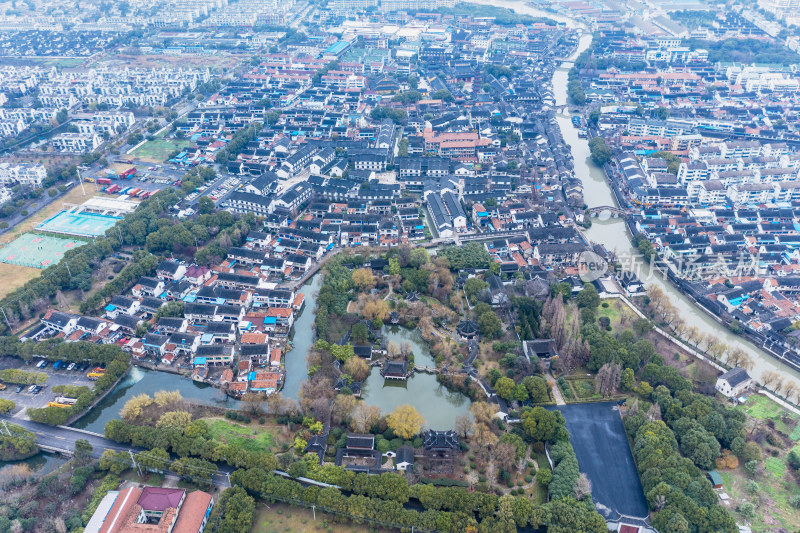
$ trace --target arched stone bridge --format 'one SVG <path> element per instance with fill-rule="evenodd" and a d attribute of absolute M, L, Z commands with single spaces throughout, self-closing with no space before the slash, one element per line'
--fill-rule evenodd
<path fill-rule="evenodd" d="M 610 206 L 597 206 L 586 209 L 586 212 L 592 217 L 599 217 L 599 216 L 616 218 L 634 213 L 634 210 Z"/>

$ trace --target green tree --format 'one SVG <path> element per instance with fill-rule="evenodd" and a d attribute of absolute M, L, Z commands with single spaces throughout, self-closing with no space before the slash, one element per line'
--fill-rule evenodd
<path fill-rule="evenodd" d="M 129 454 L 123 451 L 117 452 L 108 449 L 104 451 L 99 460 L 98 467 L 102 470 L 108 471 L 114 474 L 118 475 L 131 468 L 132 462 Z"/>
<path fill-rule="evenodd" d="M 16 405 L 14 401 L 6 399 L 0 399 L 0 414 L 6 414 L 10 412 L 15 409 Z"/>
<path fill-rule="evenodd" d="M 74 461 L 77 466 L 82 466 L 87 464 L 91 461 L 93 450 L 93 448 L 87 439 L 77 439 L 75 442 L 75 446 L 73 458 Z"/>
<path fill-rule="evenodd" d="M 389 274 L 392 276 L 398 276 L 401 272 L 401 268 L 399 262 L 397 258 L 390 258 L 388 266 L 389 270 Z"/>
<path fill-rule="evenodd" d="M 502 333 L 502 323 L 494 311 L 489 310 L 479 316 L 477 322 L 481 334 L 489 338 L 499 337 Z"/>
<path fill-rule="evenodd" d="M 592 160 L 599 166 L 602 166 L 611 160 L 612 154 L 611 148 L 606 143 L 602 137 L 595 137 L 589 141 L 590 151 Z"/>
<path fill-rule="evenodd" d="M 494 387 L 497 394 L 502 398 L 506 400 L 510 400 L 513 398 L 516 386 L 513 380 L 507 377 L 501 377 L 495 382 Z"/>
<path fill-rule="evenodd" d="M 202 196 L 198 201 L 197 206 L 198 204 L 198 211 L 202 214 L 211 214 L 215 207 L 215 202 L 206 196 Z"/>
<path fill-rule="evenodd" d="M 242 487 L 233 487 L 223 490 L 209 518 L 207 530 L 214 533 L 237 533 L 250 530 L 255 514 L 255 501 Z"/>
<path fill-rule="evenodd" d="M 473 302 L 475 298 L 480 292 L 489 288 L 489 284 L 485 281 L 477 277 L 473 277 L 466 280 L 464 284 L 464 291 L 467 297 Z"/>
<path fill-rule="evenodd" d="M 558 411 L 549 411 L 541 406 L 537 406 L 530 409 L 524 409 L 521 415 L 522 424 L 523 428 L 529 436 L 535 440 L 552 442 L 563 436 L 566 431 L 563 415 Z"/>
<path fill-rule="evenodd" d="M 636 383 L 633 369 L 629 368 L 625 368 L 622 373 L 620 383 L 623 390 L 630 391 L 634 390 Z"/>
<path fill-rule="evenodd" d="M 522 384 L 527 388 L 530 399 L 533 403 L 542 403 L 550 400 L 549 392 L 550 388 L 547 382 L 544 378 L 537 376 L 527 376 L 522 380 Z"/>
<path fill-rule="evenodd" d="M 549 505 L 550 513 L 550 518 L 549 525 L 547 529 L 548 533 L 607 533 L 608 528 L 602 516 L 595 510 L 586 505 L 582 505 L 571 497 L 555 500 Z"/>

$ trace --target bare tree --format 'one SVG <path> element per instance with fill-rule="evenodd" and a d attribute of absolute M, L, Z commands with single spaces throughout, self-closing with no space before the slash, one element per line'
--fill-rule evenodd
<path fill-rule="evenodd" d="M 501 442 L 495 445 L 492 456 L 496 465 L 508 472 L 512 471 L 516 463 L 516 450 L 515 446 L 509 443 Z"/>
<path fill-rule="evenodd" d="M 462 439 L 466 439 L 472 430 L 473 423 L 471 418 L 468 414 L 464 414 L 456 417 L 454 424 L 454 428 L 456 432 Z"/>
<path fill-rule="evenodd" d="M 592 487 L 590 481 L 585 473 L 581 473 L 575 484 L 574 493 L 577 500 L 582 500 L 591 494 Z"/>
<path fill-rule="evenodd" d="M 66 297 L 62 291 L 61 290 L 57 290 L 55 296 L 59 308 L 65 308 L 68 306 L 68 302 Z"/>
<path fill-rule="evenodd" d="M 277 392 L 268 396 L 266 400 L 268 412 L 277 416 L 288 414 L 297 410 L 297 404 L 295 401 L 285 397 L 282 393 Z"/>
<path fill-rule="evenodd" d="M 380 409 L 376 406 L 371 406 L 360 401 L 353 411 L 350 427 L 355 431 L 361 433 L 365 433 L 369 431 L 373 425 L 377 423 L 380 417 Z"/>
<path fill-rule="evenodd" d="M 258 417 L 264 414 L 264 405 L 266 398 L 262 393 L 248 392 L 242 398 L 245 407 L 245 411 L 252 416 Z"/>
<path fill-rule="evenodd" d="M 312 403 L 312 409 L 314 416 L 317 420 L 326 421 L 329 419 L 331 412 L 331 399 L 327 397 L 320 397 L 315 399 Z"/>
<path fill-rule="evenodd" d="M 335 397 L 332 409 L 332 414 L 336 423 L 349 423 L 352 417 L 352 414 L 358 402 L 358 400 L 352 395 L 346 395 L 340 394 Z"/>
<path fill-rule="evenodd" d="M 777 382 L 781 378 L 776 372 L 772 371 L 767 371 L 762 374 L 761 379 L 762 384 L 765 388 L 769 388 Z"/>
<path fill-rule="evenodd" d="M 599 370 L 596 377 L 596 386 L 599 393 L 605 397 L 610 397 L 619 386 L 621 378 L 622 370 L 621 365 L 617 363 L 611 362 L 602 366 Z"/>
<path fill-rule="evenodd" d="M 785 398 L 789 401 L 791 401 L 793 397 L 797 396 L 798 388 L 794 381 L 787 381 L 787 382 L 784 388 L 784 392 Z"/>

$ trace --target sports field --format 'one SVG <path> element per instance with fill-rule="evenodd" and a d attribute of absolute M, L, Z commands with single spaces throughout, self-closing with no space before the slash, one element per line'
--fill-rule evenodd
<path fill-rule="evenodd" d="M 4 247 L 0 251 L 0 261 L 8 264 L 43 269 L 60 261 L 66 251 L 85 244 L 85 242 L 75 239 L 56 237 L 31 233 L 25 233 Z"/>
<path fill-rule="evenodd" d="M 187 140 L 154 139 L 156 140 L 148 141 L 131 153 L 137 159 L 153 163 L 161 163 L 165 162 L 170 154 L 176 150 L 179 150 L 192 144 Z"/>
<path fill-rule="evenodd" d="M 62 211 L 36 226 L 38 230 L 61 234 L 93 238 L 102 235 L 121 218 L 101 214 L 84 212 L 82 213 L 74 213 L 67 211 Z"/>

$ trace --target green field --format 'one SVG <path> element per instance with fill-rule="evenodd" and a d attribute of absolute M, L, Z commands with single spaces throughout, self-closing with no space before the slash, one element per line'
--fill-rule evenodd
<path fill-rule="evenodd" d="M 775 429 L 796 441 L 800 439 L 800 427 L 798 424 L 800 417 L 783 409 L 780 405 L 767 397 L 759 394 L 754 394 L 748 398 L 746 402 L 738 407 L 752 417 L 762 420 L 773 420 Z"/>
<path fill-rule="evenodd" d="M 167 160 L 170 154 L 176 150 L 182 149 L 192 144 L 187 140 L 178 140 L 154 139 L 145 143 L 131 153 L 137 159 L 154 163 L 161 163 Z"/>
<path fill-rule="evenodd" d="M 72 68 L 81 66 L 88 58 L 75 57 L 67 58 L 57 58 L 40 56 L 38 57 L 6 57 L 0 58 L 0 65 L 13 65 L 26 66 L 28 65 L 49 67 L 54 66 L 58 68 Z"/>
<path fill-rule="evenodd" d="M 220 419 L 206 419 L 210 429 L 213 439 L 224 443 L 233 445 L 251 452 L 264 451 L 270 450 L 274 445 L 274 436 L 270 433 L 259 428 L 247 426 Z"/>
<path fill-rule="evenodd" d="M 774 457 L 768 457 L 765 461 L 765 470 L 770 472 L 779 477 L 782 477 L 785 473 L 787 465 L 785 461 L 781 459 Z"/>

